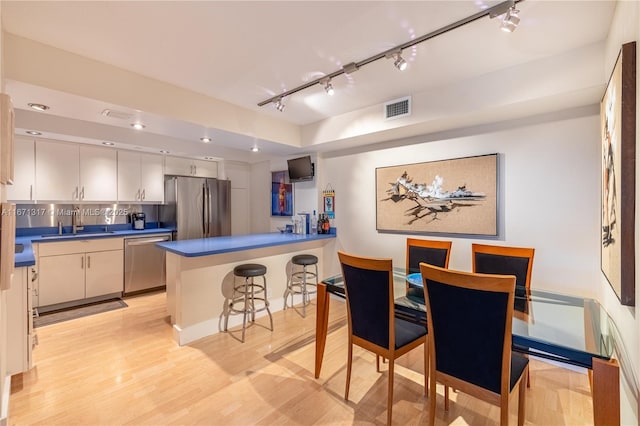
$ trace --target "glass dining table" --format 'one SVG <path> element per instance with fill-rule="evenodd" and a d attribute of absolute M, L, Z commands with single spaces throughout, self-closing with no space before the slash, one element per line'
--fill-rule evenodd
<path fill-rule="evenodd" d="M 604 309 L 596 300 L 566 295 L 550 291 L 516 288 L 512 326 L 512 350 L 588 369 L 593 398 L 594 424 L 619 424 L 620 413 L 619 404 L 619 368 L 616 360 L 612 358 L 614 344 L 611 319 Z M 395 316 L 426 326 L 426 313 L 421 277 L 420 273 L 406 274 L 404 269 L 394 268 Z M 344 284 L 341 274 L 323 280 L 318 286 L 316 328 L 315 377 L 319 379 L 327 333 L 330 294 L 344 298 Z"/>

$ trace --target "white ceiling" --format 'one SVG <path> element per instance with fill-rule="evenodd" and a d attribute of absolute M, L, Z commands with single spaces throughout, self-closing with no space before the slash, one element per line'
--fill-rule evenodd
<path fill-rule="evenodd" d="M 547 1 L 529 0 L 519 3 L 521 22 L 517 30 L 510 34 L 499 31 L 499 21 L 485 18 L 406 50 L 403 55 L 410 63 L 409 69 L 401 74 L 384 58 L 348 76 L 343 75 L 333 79 L 336 95 L 329 98 L 320 86 L 311 87 L 286 99 L 287 108 L 281 114 L 270 105 L 258 107 L 257 102 L 339 69 L 344 64 L 361 60 L 473 14 L 498 2 L 460 0 L 452 1 L 107 1 L 2 1 L 2 21 L 4 31 L 109 64 L 302 126 L 411 94 L 455 83 L 599 42 L 606 38 L 615 6 L 614 1 Z M 27 102 L 42 102 L 52 105 L 51 115 L 97 124 L 95 138 L 109 139 L 108 126 L 128 128 L 129 123 L 103 117 L 98 113 L 112 105 L 15 81 L 7 81 L 6 87 L 17 109 L 25 108 Z M 147 114 L 145 120 L 154 123 L 153 132 L 173 139 L 196 140 L 204 133 L 221 135 L 220 131 Z M 293 155 L 299 149 L 260 142 L 264 152 L 273 155 Z M 240 146 L 236 138 L 250 139 L 245 136 L 225 134 L 227 148 Z M 233 150 L 210 151 L 205 147 L 202 154 L 233 157 Z M 18 115 L 18 125 L 38 122 L 25 112 Z M 146 114 L 125 105 L 116 108 L 140 115 Z"/>

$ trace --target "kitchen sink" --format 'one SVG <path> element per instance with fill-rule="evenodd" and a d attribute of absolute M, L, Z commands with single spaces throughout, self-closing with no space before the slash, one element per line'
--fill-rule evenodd
<path fill-rule="evenodd" d="M 15 253 L 22 253 L 24 250 L 24 244 L 20 244 L 16 243 L 15 246 Z"/>

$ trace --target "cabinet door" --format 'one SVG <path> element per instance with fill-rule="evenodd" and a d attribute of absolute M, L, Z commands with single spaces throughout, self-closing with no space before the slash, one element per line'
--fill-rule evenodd
<path fill-rule="evenodd" d="M 35 177 L 36 183 L 35 198 L 39 201 L 77 201 L 79 194 L 79 148 L 77 145 L 60 142 L 37 140 L 35 144 Z"/>
<path fill-rule="evenodd" d="M 117 155 L 116 150 L 106 148 L 87 146 L 80 146 L 80 201 L 101 201 L 112 202 L 117 199 Z"/>
<path fill-rule="evenodd" d="M 116 250 L 114 251 L 92 252 L 86 254 L 86 296 L 87 298 L 114 293 L 123 292 L 124 258 L 123 250 Z"/>
<path fill-rule="evenodd" d="M 118 151 L 117 155 L 118 159 L 118 170 L 117 187 L 118 189 L 117 198 L 119 202 L 140 202 L 141 196 L 141 154 L 127 151 Z"/>
<path fill-rule="evenodd" d="M 66 255 L 39 257 L 39 306 L 44 306 L 77 300 L 85 298 L 85 255 L 81 253 Z"/>
<path fill-rule="evenodd" d="M 14 161 L 15 167 L 13 184 L 6 186 L 7 192 L 7 200 L 12 201 L 29 201 L 34 200 L 33 196 L 33 192 L 35 181 L 35 143 L 33 139 L 16 137 L 14 149 L 15 155 Z"/>
<path fill-rule="evenodd" d="M 216 161 L 193 160 L 194 174 L 199 177 L 204 177 L 217 178 L 218 174 L 218 166 Z"/>
<path fill-rule="evenodd" d="M 143 190 L 142 197 L 142 201 L 149 202 L 156 202 L 160 203 L 164 202 L 164 176 L 163 157 L 161 156 L 150 154 L 140 154 L 141 187 Z"/>
<path fill-rule="evenodd" d="M 165 174 L 170 175 L 175 175 L 190 176 L 194 174 L 192 160 L 186 158 L 172 157 L 165 157 Z"/>

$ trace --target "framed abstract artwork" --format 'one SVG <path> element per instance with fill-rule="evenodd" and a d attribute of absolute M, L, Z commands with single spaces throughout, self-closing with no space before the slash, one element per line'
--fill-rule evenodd
<path fill-rule="evenodd" d="M 601 269 L 622 304 L 635 307 L 635 200 L 636 192 L 635 188 L 636 102 L 636 42 L 623 44 L 618 56 L 601 102 L 601 136 L 602 140 L 601 167 Z"/>
<path fill-rule="evenodd" d="M 284 171 L 278 171 L 272 172 L 271 187 L 271 216 L 292 216 L 294 207 L 293 204 L 293 185 L 289 182 L 288 173 L 285 169 Z"/>
<path fill-rule="evenodd" d="M 493 236 L 497 235 L 497 199 L 497 175 L 498 154 L 479 156 L 378 168 L 376 168 L 376 229 L 381 232 L 466 234 Z"/>

